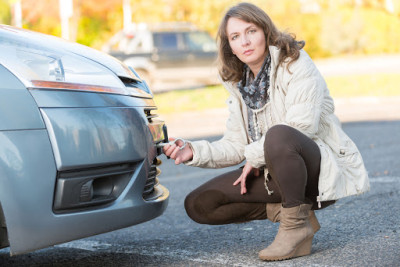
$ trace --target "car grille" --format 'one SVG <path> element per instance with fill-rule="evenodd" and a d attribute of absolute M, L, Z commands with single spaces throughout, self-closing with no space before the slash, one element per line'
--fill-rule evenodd
<path fill-rule="evenodd" d="M 161 173 L 161 170 L 157 166 L 161 165 L 161 160 L 156 157 L 150 166 L 147 179 L 144 187 L 143 194 L 143 198 L 146 200 L 151 200 L 155 199 L 159 197 L 159 193 L 155 188 L 159 183 L 158 177 Z M 157 143 L 168 140 L 167 134 L 166 127 L 163 122 L 156 119 L 159 116 L 156 114 L 152 114 L 153 109 L 146 109 L 144 110 L 149 126 L 150 130 L 152 133 L 154 142 Z M 162 150 L 159 146 L 157 149 L 157 155 L 162 154 Z"/>
<path fill-rule="evenodd" d="M 153 123 L 152 122 L 153 119 L 158 117 L 158 115 L 156 114 L 152 114 L 152 111 L 155 109 L 144 109 L 145 114 L 147 119 L 149 123 Z"/>
<path fill-rule="evenodd" d="M 146 200 L 151 200 L 157 198 L 158 196 L 154 191 L 154 187 L 156 187 L 159 183 L 158 177 L 161 173 L 161 171 L 157 166 L 161 164 L 161 160 L 157 158 L 155 158 L 152 165 L 151 164 L 147 179 L 146 181 L 143 192 L 143 198 Z"/>
<path fill-rule="evenodd" d="M 147 195 L 151 194 L 153 192 L 154 188 L 158 183 L 157 172 L 158 174 L 159 170 L 154 163 L 153 165 L 152 163 L 148 176 L 144 189 L 143 194 L 144 198 Z"/>

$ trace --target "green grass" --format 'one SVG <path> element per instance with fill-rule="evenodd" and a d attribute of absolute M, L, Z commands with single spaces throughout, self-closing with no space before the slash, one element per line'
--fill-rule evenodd
<path fill-rule="evenodd" d="M 187 111 L 202 110 L 212 108 L 216 108 L 225 107 L 225 101 L 229 94 L 226 90 L 221 84 L 216 86 L 211 86 L 203 88 L 183 90 L 170 91 L 165 93 L 155 94 L 154 98 L 159 110 L 159 113 L 165 114 L 166 113 L 183 112 Z"/>
<path fill-rule="evenodd" d="M 341 97 L 380 96 L 400 96 L 400 74 L 375 74 L 373 75 L 352 75 L 327 77 L 326 81 L 333 97 Z M 202 110 L 212 108 L 222 108 L 226 107 L 225 101 L 228 96 L 228 92 L 220 85 L 203 88 L 186 90 L 173 91 L 159 94 L 155 94 L 154 98 L 161 114 L 190 111 Z"/>
<path fill-rule="evenodd" d="M 326 80 L 332 96 L 335 97 L 349 97 L 372 96 L 376 96 L 380 97 L 385 96 L 400 96 L 400 74 L 374 74 L 372 75 L 357 75 L 337 76 L 327 77 Z"/>

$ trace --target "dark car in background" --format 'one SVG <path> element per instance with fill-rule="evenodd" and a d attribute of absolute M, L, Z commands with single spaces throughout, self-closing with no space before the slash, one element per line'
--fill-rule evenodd
<path fill-rule="evenodd" d="M 157 144 L 166 141 L 167 135 L 164 121 L 157 119 L 156 108 L 151 90 L 133 71 L 117 60 L 103 53 L 75 43 L 70 43 L 58 38 L 0 24 L 0 227 L 0 248 L 10 246 L 10 254 L 19 254 L 57 244 L 130 226 L 153 219 L 163 213 L 168 203 L 169 191 L 158 182 L 160 160 L 156 157 L 162 152 Z"/>
<path fill-rule="evenodd" d="M 216 63 L 217 55 L 217 49 L 215 40 L 206 32 L 198 29 L 191 24 L 185 23 L 164 23 L 151 25 L 142 23 L 137 25 L 134 23 L 132 29 L 118 32 L 103 46 L 103 51 L 117 58 L 129 66 L 134 68 L 151 86 L 154 92 L 202 86 L 214 84 L 218 84 Z"/>

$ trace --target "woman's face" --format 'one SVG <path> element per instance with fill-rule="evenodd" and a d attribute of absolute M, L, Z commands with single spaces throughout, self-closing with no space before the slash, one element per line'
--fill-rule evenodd
<path fill-rule="evenodd" d="M 247 64 L 252 71 L 255 77 L 262 66 L 266 55 L 266 43 L 265 36 L 263 30 L 259 27 L 252 23 L 247 22 L 237 18 L 232 17 L 228 19 L 227 26 L 227 34 L 230 46 L 233 52 L 243 63 Z"/>

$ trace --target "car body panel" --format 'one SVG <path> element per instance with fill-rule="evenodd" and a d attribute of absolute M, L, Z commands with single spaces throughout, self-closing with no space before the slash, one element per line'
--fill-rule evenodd
<path fill-rule="evenodd" d="M 5 130 L 34 129 L 44 129 L 44 123 L 34 100 L 22 83 L 3 66 L 0 63 L 0 77 L 5 77 L 1 80 L 0 87 L 1 92 L 0 103 L 0 131 Z M 27 114 L 24 116 L 18 116 L 21 114 Z"/>
<path fill-rule="evenodd" d="M 138 161 L 145 158 L 148 150 L 147 146 L 153 142 L 150 135 L 142 135 L 143 131 L 150 132 L 146 124 L 147 121 L 143 112 L 134 108 L 75 108 L 71 109 L 65 108 L 47 108 L 41 109 L 46 126 L 49 132 L 50 140 L 52 145 L 58 171 L 63 171 L 72 169 L 93 167 L 97 165 L 110 164 L 131 161 Z M 155 152 L 151 156 L 155 157 Z"/>
<path fill-rule="evenodd" d="M 149 158 L 154 157 L 156 152 L 152 142 L 152 133 L 145 135 L 141 133 L 150 131 L 144 109 L 156 109 L 153 99 L 140 98 L 109 94 L 40 90 L 30 90 L 32 95 L 41 111 L 51 140 L 58 170 L 62 171 L 77 168 L 84 168 L 107 163 L 111 164 L 120 162 L 135 161 L 143 159 L 145 154 L 151 151 Z M 140 145 L 135 147 L 133 142 Z"/>

